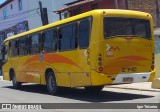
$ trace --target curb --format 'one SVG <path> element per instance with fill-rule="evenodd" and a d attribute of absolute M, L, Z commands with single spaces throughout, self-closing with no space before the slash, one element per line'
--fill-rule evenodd
<path fill-rule="evenodd" d="M 0 76 L 0 80 L 3 80 L 3 76 Z"/>
<path fill-rule="evenodd" d="M 155 78 L 152 83 L 151 87 L 155 89 L 160 89 L 160 78 Z"/>
<path fill-rule="evenodd" d="M 105 87 L 108 88 L 113 88 L 124 89 L 133 90 L 146 91 L 156 92 L 160 92 L 160 90 L 155 90 L 143 89 L 134 88 L 124 87 Z"/>

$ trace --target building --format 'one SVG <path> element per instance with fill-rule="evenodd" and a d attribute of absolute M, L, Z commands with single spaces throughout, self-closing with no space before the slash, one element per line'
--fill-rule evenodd
<path fill-rule="evenodd" d="M 66 0 L 61 0 L 61 2 L 56 2 L 55 0 L 6 0 L 4 3 L 0 4 L 0 48 L 1 50 L 2 41 L 6 38 L 13 35 L 29 30 L 42 26 L 41 14 L 39 2 L 40 1 L 42 2 L 42 8 L 44 12 L 44 17 L 46 21 L 46 22 L 51 23 L 58 20 L 58 16 L 51 11 L 55 10 L 63 5 L 66 1 Z M 74 0 L 67 0 L 67 3 L 68 1 L 70 2 Z"/>
<path fill-rule="evenodd" d="M 158 26 L 159 28 L 160 24 L 160 20 L 159 22 L 160 16 L 159 17 L 160 9 L 160 0 L 127 0 L 128 4 L 127 2 L 128 6 L 128 9 L 133 10 L 141 11 L 150 13 L 152 15 L 154 23 L 154 26 L 157 27 Z"/>
<path fill-rule="evenodd" d="M 57 14 L 53 13 L 53 10 L 55 10 L 63 6 L 63 4 L 70 2 L 72 2 L 75 0 L 61 0 L 57 2 L 57 0 L 7 0 L 1 4 L 0 5 L 0 59 L 1 60 L 2 57 L 1 52 L 2 43 L 4 39 L 10 36 L 18 34 L 22 32 L 26 31 L 42 26 L 43 24 L 41 17 L 43 16 L 45 23 L 51 23 L 55 21 L 59 20 Z M 42 5 L 42 10 L 40 10 L 40 1 Z M 3 61 L 0 61 L 0 67 L 1 70 L 2 62 Z"/>
<path fill-rule="evenodd" d="M 78 0 L 70 3 L 64 4 L 66 5 L 58 10 L 54 11 L 55 13 L 59 14 L 60 19 L 61 19 L 73 16 L 81 13 L 95 9 L 125 9 L 127 8 L 126 5 L 127 7 L 126 2 L 127 4 L 126 0 Z"/>
<path fill-rule="evenodd" d="M 22 32 L 42 26 L 41 13 L 40 8 L 39 1 L 42 3 L 43 12 L 44 16 L 48 21 L 50 23 L 58 20 L 58 16 L 51 11 L 55 10 L 63 5 L 66 1 L 66 0 L 61 0 L 60 2 L 56 2 L 56 0 L 7 0 L 4 3 L 0 4 L 0 39 L 1 41 L 5 38 Z M 67 0 L 68 3 L 74 0 Z M 1 42 L 0 43 L 1 46 Z"/>
<path fill-rule="evenodd" d="M 53 12 L 59 14 L 60 19 L 61 19 L 73 16 L 81 13 L 95 9 L 104 9 L 102 8 L 109 9 L 125 9 L 141 11 L 146 12 L 151 14 L 153 18 L 154 24 L 155 27 L 160 26 L 160 14 L 159 16 L 160 10 L 160 0 L 78 0 L 73 2 L 65 4 L 65 6 Z"/>

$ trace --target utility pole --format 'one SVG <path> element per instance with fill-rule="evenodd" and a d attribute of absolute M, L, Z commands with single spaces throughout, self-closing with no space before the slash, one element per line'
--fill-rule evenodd
<path fill-rule="evenodd" d="M 159 26 L 159 7 L 158 0 L 156 0 L 156 18 L 157 26 Z"/>
<path fill-rule="evenodd" d="M 128 0 L 125 0 L 126 9 L 130 9 L 128 7 Z"/>
<path fill-rule="evenodd" d="M 39 1 L 39 5 L 41 17 L 43 27 L 45 25 L 44 16 L 42 5 L 42 3 L 43 2 Z"/>
<path fill-rule="evenodd" d="M 115 1 L 115 8 L 118 9 L 119 8 L 118 3 L 118 1 L 117 0 L 113 0 Z"/>

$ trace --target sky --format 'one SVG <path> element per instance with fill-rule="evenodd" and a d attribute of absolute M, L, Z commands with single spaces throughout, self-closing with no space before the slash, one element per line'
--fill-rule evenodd
<path fill-rule="evenodd" d="M 4 2 L 6 0 L 0 0 L 0 4 Z"/>

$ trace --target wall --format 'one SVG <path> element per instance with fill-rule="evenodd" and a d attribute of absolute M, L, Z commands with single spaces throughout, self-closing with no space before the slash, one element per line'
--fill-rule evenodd
<path fill-rule="evenodd" d="M 126 9 L 126 5 L 125 0 L 118 0 L 118 4 L 119 4 L 118 8 L 121 9 Z"/>
<path fill-rule="evenodd" d="M 14 1 L 8 4 L 0 9 L 0 50 L 3 41 L 6 37 L 10 35 L 11 36 L 15 34 L 12 30 L 17 28 L 16 27 L 17 23 L 23 22 L 24 20 L 28 24 L 29 30 L 42 26 L 42 24 L 39 7 L 39 0 L 22 0 L 22 9 L 23 10 L 19 11 L 18 2 L 18 0 L 14 0 Z M 51 23 L 59 20 L 59 15 L 54 13 L 53 12 L 53 11 L 58 9 L 62 7 L 63 7 L 64 4 L 69 2 L 76 1 L 74 0 L 63 0 L 59 1 L 55 0 L 40 0 L 42 3 L 43 8 L 47 8 L 48 12 L 48 15 L 49 23 Z M 3 18 L 3 11 L 6 7 L 8 15 L 6 19 Z M 11 3 L 12 5 L 12 10 L 11 7 Z"/>
<path fill-rule="evenodd" d="M 1 9 L 0 10 L 0 25 L 1 23 L 0 27 L 0 31 L 4 29 L 9 28 L 9 27 L 14 25 L 22 21 L 25 21 L 26 19 L 26 13 L 22 13 L 28 10 L 28 8 L 26 4 L 27 4 L 27 0 L 23 0 L 23 5 L 22 3 L 23 8 L 20 12 L 18 6 L 18 0 L 14 0 L 14 1 L 10 3 Z M 7 8 L 8 16 L 8 18 L 4 19 L 3 18 L 3 11 L 6 7 Z M 11 3 L 13 8 L 12 10 L 11 8 Z M 16 14 L 18 15 L 15 15 Z"/>
<path fill-rule="evenodd" d="M 97 8 L 100 9 L 115 9 L 116 8 L 115 4 L 115 0 L 102 0 L 97 3 Z M 76 8 L 71 9 L 72 15 L 72 16 L 77 15 L 73 13 L 76 11 L 78 10 L 76 9 L 80 9 L 80 13 L 82 13 L 92 10 L 92 5 L 93 7 L 94 3 L 87 3 L 87 4 L 80 6 L 74 7 Z M 118 4 L 118 8 L 121 9 L 125 9 L 126 7 L 125 0 L 117 0 Z"/>
<path fill-rule="evenodd" d="M 52 5 L 53 10 L 51 11 L 54 11 L 60 9 L 66 5 L 63 4 L 69 3 L 77 0 L 53 0 Z M 55 13 L 52 12 L 51 16 L 53 16 L 51 18 L 49 17 L 52 23 L 53 22 L 60 20 L 59 19 L 59 15 Z"/>
<path fill-rule="evenodd" d="M 64 4 L 74 1 L 76 0 L 58 0 L 60 1 L 54 0 L 39 0 L 42 2 L 42 6 L 43 8 L 47 8 L 48 13 L 48 17 L 49 23 L 51 23 L 59 20 L 59 15 L 52 12 L 64 6 Z M 36 10 L 31 12 L 30 12 L 28 16 L 29 28 L 31 29 L 36 28 L 42 26 L 42 23 L 40 15 L 40 11 L 38 11 L 38 14 Z M 28 10 L 31 10 L 39 7 L 39 4 L 37 0 L 28 0 L 29 4 L 28 2 L 29 6 L 28 4 Z"/>
<path fill-rule="evenodd" d="M 153 18 L 154 23 L 155 27 L 157 25 L 156 16 L 156 0 L 128 0 L 128 6 L 130 10 L 134 10 L 146 12 L 151 14 Z M 160 0 L 158 0 L 159 4 L 159 8 L 160 6 Z"/>
<path fill-rule="evenodd" d="M 160 78 L 160 36 L 156 35 L 158 36 L 155 36 L 155 64 L 156 74 L 156 78 Z"/>
<path fill-rule="evenodd" d="M 104 0 L 100 2 L 99 3 L 99 8 L 103 9 L 107 9 L 105 8 L 110 9 L 111 9 L 115 8 L 115 4 L 114 0 Z"/>

